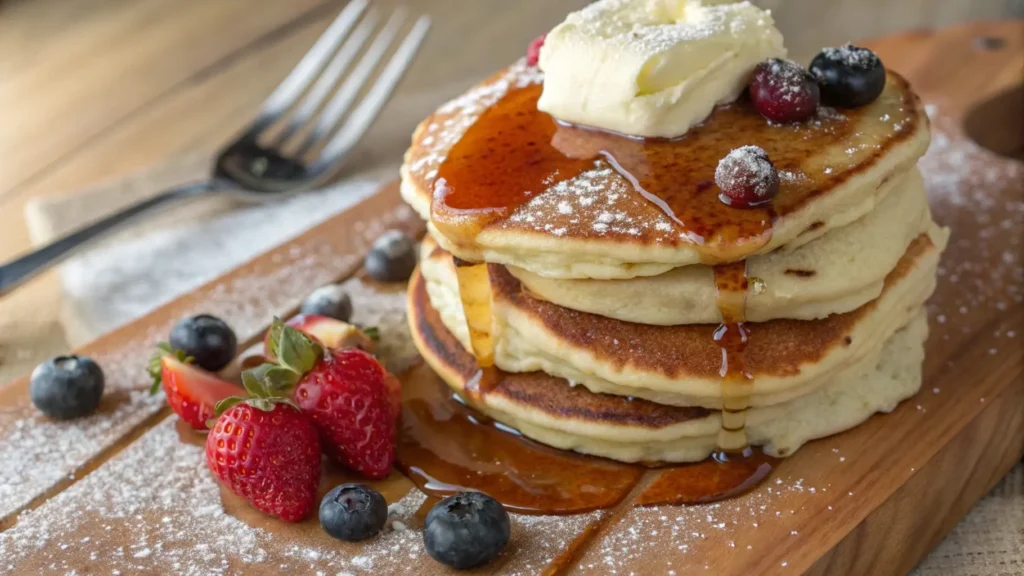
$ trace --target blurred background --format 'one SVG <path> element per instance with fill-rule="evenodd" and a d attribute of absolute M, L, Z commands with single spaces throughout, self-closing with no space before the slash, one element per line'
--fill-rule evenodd
<path fill-rule="evenodd" d="M 203 174 L 213 152 L 239 129 L 345 4 L 336 0 L 0 0 L 0 254 L 0 262 L 124 203 Z M 353 162 L 358 170 L 390 170 L 399 160 L 414 124 L 441 102 L 523 54 L 529 41 L 584 4 L 583 0 L 405 0 L 412 9 L 433 15 L 434 28 L 420 57 Z M 107 253 L 107 259 L 78 260 L 74 273 L 50 273 L 0 301 L 0 382 L 26 372 L 40 360 L 114 327 L 129 317 L 215 275 L 215 269 L 179 269 L 160 277 L 160 258 L 141 244 L 134 249 Z M 1024 0 L 763 0 L 757 3 L 772 10 L 794 59 L 806 63 L 821 47 L 898 32 L 948 26 L 965 21 L 1024 17 Z M 175 213 L 132 233 L 136 237 L 185 222 L 220 217 L 238 207 L 222 203 Z M 281 217 L 286 235 L 297 234 L 308 222 L 296 225 Z M 120 309 L 92 299 L 98 291 L 119 302 Z M 978 39 L 978 49 L 988 49 L 985 39 Z M 119 270 L 127 275 L 110 280 Z"/>

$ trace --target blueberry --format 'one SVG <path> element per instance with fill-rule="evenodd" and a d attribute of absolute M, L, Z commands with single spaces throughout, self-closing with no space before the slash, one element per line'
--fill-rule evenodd
<path fill-rule="evenodd" d="M 380 282 L 399 282 L 407 280 L 411 275 L 417 263 L 416 248 L 415 242 L 406 234 L 398 230 L 390 230 L 381 235 L 374 243 L 365 260 L 366 270 L 373 279 Z"/>
<path fill-rule="evenodd" d="M 320 287 L 310 293 L 301 305 L 300 313 L 306 315 L 318 315 L 327 316 L 345 322 L 349 320 L 353 311 L 353 307 L 350 297 L 340 285 L 333 284 Z"/>
<path fill-rule="evenodd" d="M 30 377 L 30 396 L 33 403 L 40 411 L 54 419 L 70 419 L 86 416 L 94 412 L 100 402 L 104 388 L 104 375 L 100 367 L 90 358 L 71 355 L 53 358 L 37 366 Z"/>
<path fill-rule="evenodd" d="M 886 71 L 880 59 L 870 50 L 848 44 L 838 48 L 826 48 L 813 59 L 810 66 L 810 72 L 819 83 L 822 101 L 828 105 L 851 108 L 863 106 L 874 101 L 883 91 L 886 81 Z"/>
<path fill-rule="evenodd" d="M 773 58 L 761 63 L 755 68 L 749 87 L 749 93 L 754 106 L 762 116 L 774 122 L 782 123 L 799 122 L 815 114 L 820 99 L 820 89 L 812 75 L 801 66 L 791 61 Z"/>
<path fill-rule="evenodd" d="M 760 147 L 748 145 L 733 150 L 719 162 L 715 174 L 715 181 L 721 191 L 719 198 L 726 205 L 743 208 L 765 204 L 770 201 L 778 192 L 780 184 L 778 174 L 767 153 Z"/>
<path fill-rule="evenodd" d="M 336 487 L 326 494 L 321 503 L 319 510 L 319 519 L 322 527 L 330 536 L 346 541 L 359 541 L 373 536 L 380 532 L 387 520 L 388 510 L 384 497 L 376 490 L 360 484 L 343 484 Z"/>
<path fill-rule="evenodd" d="M 237 345 L 237 338 L 231 328 L 223 321 L 211 315 L 199 315 L 181 320 L 173 328 L 170 334 L 170 344 L 172 348 L 183 351 L 195 359 L 195 364 L 206 370 L 213 372 L 218 371 L 232 361 L 236 353 Z"/>
<path fill-rule="evenodd" d="M 426 550 L 435 560 L 458 569 L 467 569 L 482 565 L 494 558 L 507 543 L 510 537 L 510 522 L 508 514 L 500 503 L 491 497 L 479 492 L 463 492 L 444 499 L 432 508 L 425 520 L 424 542 Z"/>

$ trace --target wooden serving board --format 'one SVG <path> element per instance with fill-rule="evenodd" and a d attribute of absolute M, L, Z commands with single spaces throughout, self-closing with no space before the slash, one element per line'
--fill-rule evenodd
<path fill-rule="evenodd" d="M 767 482 L 745 496 L 716 504 L 687 507 L 635 508 L 630 497 L 614 510 L 564 517 L 513 516 L 513 538 L 505 554 L 476 573 L 570 573 L 847 574 L 902 574 L 908 572 L 1024 454 L 1024 269 L 1020 262 L 1024 229 L 1024 171 L 1019 160 L 997 155 L 969 142 L 964 133 L 964 118 L 989 146 L 1020 157 L 1020 108 L 992 109 L 983 103 L 1014 87 L 1024 66 L 1024 22 L 974 24 L 937 33 L 917 32 L 872 42 L 887 65 L 905 74 L 931 107 L 936 141 L 921 164 L 937 221 L 953 228 L 953 237 L 940 271 L 939 287 L 929 306 L 931 325 L 922 391 L 887 415 L 877 415 L 855 430 L 811 443 L 782 463 Z M 105 573 L 137 574 L 280 573 L 448 573 L 424 553 L 418 511 L 426 497 L 397 472 L 377 486 L 396 507 L 389 529 L 368 543 L 346 544 L 328 538 L 313 519 L 294 526 L 268 518 L 218 488 L 205 469 L 200 437 L 182 428 L 157 398 L 146 397 L 145 363 L 151 348 L 181 316 L 206 310 L 228 320 L 245 343 L 256 342 L 272 315 L 289 315 L 310 289 L 334 279 L 347 282 L 361 319 L 401 330 L 401 287 L 377 285 L 358 276 L 362 256 L 378 233 L 395 226 L 419 235 L 424 228 L 390 184 L 377 195 L 198 290 L 81 349 L 104 366 L 109 390 L 98 414 L 77 422 L 57 424 L 39 416 L 28 400 L 27 377 L 0 389 L 0 574 Z M 347 478 L 343 470 L 327 469 L 324 490 Z M 395 356 L 410 355 L 396 344 Z"/>

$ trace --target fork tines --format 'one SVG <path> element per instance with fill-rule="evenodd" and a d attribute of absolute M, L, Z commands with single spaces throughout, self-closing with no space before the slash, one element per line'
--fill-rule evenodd
<path fill-rule="evenodd" d="M 247 134 L 253 140 L 268 141 L 269 147 L 299 160 L 315 151 L 320 151 L 311 169 L 337 164 L 356 144 L 378 115 L 414 58 L 430 27 L 430 18 L 424 14 L 410 22 L 408 11 L 402 6 L 389 13 L 382 26 L 380 10 L 369 6 L 369 0 L 351 0 L 295 67 L 266 100 Z"/>

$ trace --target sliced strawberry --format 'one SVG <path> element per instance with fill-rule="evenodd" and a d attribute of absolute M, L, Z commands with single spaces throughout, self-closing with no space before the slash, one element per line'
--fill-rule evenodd
<path fill-rule="evenodd" d="M 362 349 L 373 353 L 375 344 L 369 329 L 365 331 L 356 326 L 327 316 L 310 314 L 306 315 L 297 315 L 285 323 L 312 338 L 326 348 L 333 350 L 353 347 Z M 270 329 L 264 336 L 264 354 L 272 360 L 274 359 L 270 338 Z"/>
<path fill-rule="evenodd" d="M 530 66 L 536 66 L 539 61 L 541 48 L 543 47 L 546 39 L 546 34 L 542 34 L 536 38 L 528 45 L 527 56 L 527 64 Z"/>
<path fill-rule="evenodd" d="M 159 382 L 165 392 L 169 407 L 195 430 L 207 430 L 207 420 L 214 418 L 216 404 L 224 399 L 238 394 L 242 391 L 239 387 L 218 378 L 214 375 L 199 368 L 174 355 L 163 355 L 159 360 Z"/>

